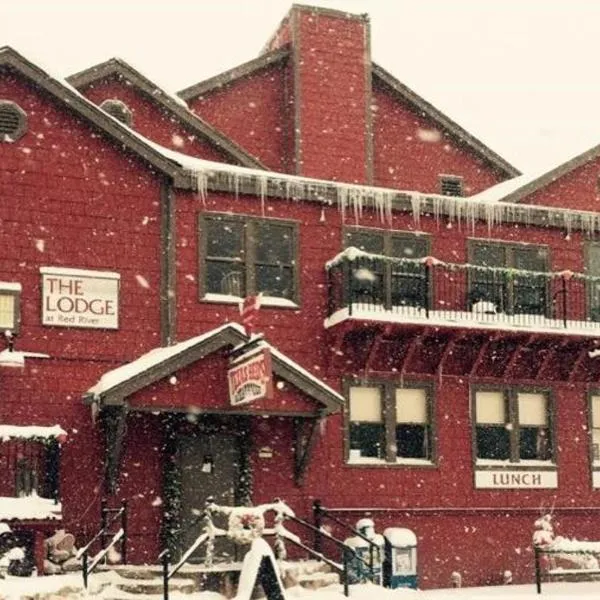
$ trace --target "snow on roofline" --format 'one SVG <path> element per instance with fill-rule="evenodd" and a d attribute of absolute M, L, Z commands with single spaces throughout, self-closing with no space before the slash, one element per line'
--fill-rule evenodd
<path fill-rule="evenodd" d="M 171 346 L 156 348 L 144 354 L 133 361 L 122 366 L 107 372 L 100 379 L 97 384 L 90 388 L 85 395 L 90 396 L 97 400 L 102 395 L 133 377 L 149 370 L 168 359 L 205 340 L 216 335 L 220 332 L 226 329 L 233 329 L 244 335 L 246 330 L 239 324 L 230 322 L 199 336 L 197 336 Z"/>
<path fill-rule="evenodd" d="M 411 212 L 415 225 L 419 227 L 421 217 L 427 215 L 438 219 L 444 215 L 451 221 L 465 224 L 473 229 L 478 221 L 486 222 L 489 229 L 504 223 L 518 223 L 565 229 L 567 234 L 578 229 L 590 235 L 600 232 L 600 213 L 596 212 L 500 201 L 501 197 L 539 177 L 521 176 L 470 197 L 459 197 L 333 181 L 254 169 L 210 161 L 185 155 L 163 147 L 151 141 L 146 141 L 167 159 L 187 170 L 196 181 L 196 189 L 202 201 L 206 201 L 208 190 L 222 191 L 259 196 L 261 203 L 268 197 L 287 199 L 316 201 L 324 205 L 336 205 L 344 218 L 346 211 L 351 210 L 357 219 L 366 208 L 376 211 L 383 222 L 391 222 L 392 211 Z"/>
<path fill-rule="evenodd" d="M 11 439 L 46 439 L 57 438 L 60 436 L 66 436 L 67 432 L 58 425 L 50 426 L 39 426 L 27 425 L 23 426 L 11 425 L 0 425 L 0 441 L 7 441 Z"/>

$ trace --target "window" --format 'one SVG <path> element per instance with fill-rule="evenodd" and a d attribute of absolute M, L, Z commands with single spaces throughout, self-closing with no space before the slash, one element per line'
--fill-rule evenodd
<path fill-rule="evenodd" d="M 425 266 L 419 262 L 388 262 L 374 257 L 354 261 L 350 289 L 352 302 L 383 304 L 387 306 L 405 306 L 424 307 L 428 305 L 429 295 Z M 410 233 L 381 231 L 355 228 L 345 232 L 345 247 L 355 247 L 367 253 L 388 257 L 406 259 L 418 259 L 429 255 L 429 237 Z"/>
<path fill-rule="evenodd" d="M 19 309 L 21 288 L 20 284 L 0 282 L 0 330 L 9 330 L 15 332 L 19 329 Z"/>
<path fill-rule="evenodd" d="M 503 461 L 513 463 L 530 460 L 539 461 L 552 461 L 552 439 L 549 392 L 507 389 L 481 389 L 474 392 L 475 417 L 475 451 L 477 460 Z"/>
<path fill-rule="evenodd" d="M 273 219 L 261 219 L 220 214 L 205 214 L 200 217 L 201 256 L 203 295 L 214 294 L 241 297 L 261 293 L 268 297 L 282 298 L 297 302 L 298 298 L 297 271 L 297 224 Z"/>
<path fill-rule="evenodd" d="M 590 420 L 591 430 L 591 441 L 592 461 L 595 466 L 600 466 L 600 395 L 592 395 L 590 398 L 590 406 L 591 416 Z"/>
<path fill-rule="evenodd" d="M 420 385 L 401 387 L 391 383 L 378 383 L 373 385 L 350 385 L 348 389 L 348 441 L 350 463 L 396 463 L 409 462 L 414 459 L 420 462 L 433 462 L 433 445 L 431 420 L 431 391 L 428 386 Z"/>
<path fill-rule="evenodd" d="M 547 269 L 548 256 L 546 247 L 531 245 L 515 245 L 482 241 L 472 241 L 470 247 L 470 263 L 484 268 L 470 270 L 469 294 L 470 306 L 482 301 L 492 303 L 496 311 L 511 314 L 530 314 L 545 315 L 548 307 L 548 278 L 543 274 Z M 530 271 L 538 274 L 524 274 L 517 271 Z"/>
<path fill-rule="evenodd" d="M 440 191 L 441 195 L 462 197 L 464 194 L 463 185 L 463 181 L 462 177 L 451 175 L 440 175 L 439 178 L 440 187 Z"/>
<path fill-rule="evenodd" d="M 587 297 L 588 295 L 588 310 L 589 318 L 594 321 L 600 321 L 600 244 L 594 243 L 589 243 L 586 248 L 586 274 L 592 278 L 599 278 L 596 280 L 593 279 L 588 282 Z"/>
<path fill-rule="evenodd" d="M 27 115 L 16 103 L 6 100 L 0 100 L 0 142 L 15 142 L 24 135 L 27 130 Z"/>
<path fill-rule="evenodd" d="M 131 109 L 123 102 L 117 99 L 106 99 L 99 105 L 102 109 L 116 119 L 128 126 L 132 126 L 133 116 Z"/>

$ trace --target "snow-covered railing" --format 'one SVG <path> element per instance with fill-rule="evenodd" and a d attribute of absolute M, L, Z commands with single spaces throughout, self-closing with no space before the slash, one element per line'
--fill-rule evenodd
<path fill-rule="evenodd" d="M 569 271 L 543 272 L 443 262 L 431 256 L 416 259 L 396 258 L 363 252 L 355 248 L 348 248 L 326 264 L 328 279 L 328 318 L 325 325 L 330 327 L 348 318 L 394 322 L 407 322 L 424 321 L 438 325 L 461 326 L 471 322 L 475 326 L 506 328 L 515 327 L 564 332 L 583 335 L 597 335 L 600 330 L 600 296 L 596 291 L 600 286 L 600 279 Z"/>
<path fill-rule="evenodd" d="M 550 544 L 538 545 L 534 544 L 536 589 L 538 594 L 541 594 L 541 587 L 543 575 L 547 578 L 575 576 L 600 576 L 600 542 L 571 540 L 557 537 Z M 558 559 L 569 562 L 572 566 L 564 567 L 558 567 L 553 563 Z M 543 556 L 547 557 L 546 561 L 549 568 L 542 569 Z"/>

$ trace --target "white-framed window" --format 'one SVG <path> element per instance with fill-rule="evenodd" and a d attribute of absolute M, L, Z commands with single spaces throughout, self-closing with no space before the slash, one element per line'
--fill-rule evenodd
<path fill-rule="evenodd" d="M 590 396 L 590 405 L 591 447 L 591 456 L 593 465 L 600 468 L 600 395 L 595 394 Z"/>
<path fill-rule="evenodd" d="M 0 282 L 0 331 L 4 331 L 8 330 L 12 332 L 17 332 L 19 327 L 20 317 L 20 305 L 21 285 L 17 283 Z"/>
<path fill-rule="evenodd" d="M 432 387 L 427 385 L 406 383 L 403 387 L 389 382 L 377 382 L 360 385 L 351 384 L 348 388 L 347 435 L 348 459 L 350 463 L 364 463 L 378 462 L 383 464 L 390 463 L 432 462 L 434 458 L 432 415 Z"/>
<path fill-rule="evenodd" d="M 506 388 L 474 389 L 473 401 L 475 429 L 474 449 L 476 461 L 485 461 L 515 463 L 522 463 L 528 461 L 553 462 L 553 443 L 550 394 L 546 391 Z"/>

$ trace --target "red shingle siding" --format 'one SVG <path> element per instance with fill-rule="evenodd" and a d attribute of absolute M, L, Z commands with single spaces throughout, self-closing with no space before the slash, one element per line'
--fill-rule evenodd
<path fill-rule="evenodd" d="M 464 196 L 471 196 L 507 178 L 498 174 L 490 165 L 485 163 L 429 119 L 417 113 L 404 102 L 379 87 L 375 86 L 373 97 L 373 115 L 375 184 L 384 187 L 434 193 L 440 193 L 439 175 L 453 174 L 464 178 Z"/>

